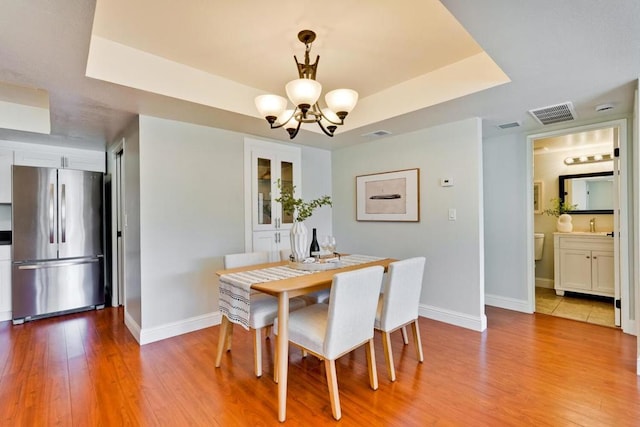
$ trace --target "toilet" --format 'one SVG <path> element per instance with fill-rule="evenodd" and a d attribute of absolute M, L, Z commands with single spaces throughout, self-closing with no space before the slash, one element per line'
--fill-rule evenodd
<path fill-rule="evenodd" d="M 535 243 L 534 247 L 535 255 L 535 260 L 537 261 L 542 259 L 544 244 L 544 240 L 545 236 L 544 233 L 534 233 L 534 239 Z"/>

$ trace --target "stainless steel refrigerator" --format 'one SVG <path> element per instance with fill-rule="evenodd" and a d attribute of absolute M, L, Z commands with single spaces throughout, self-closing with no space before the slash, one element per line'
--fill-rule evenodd
<path fill-rule="evenodd" d="M 12 315 L 14 324 L 37 317 L 67 312 L 84 308 L 104 306 L 103 213 L 103 173 L 63 169 L 22 166 L 13 166 L 13 192 L 12 215 L 13 226 L 12 301 Z"/>

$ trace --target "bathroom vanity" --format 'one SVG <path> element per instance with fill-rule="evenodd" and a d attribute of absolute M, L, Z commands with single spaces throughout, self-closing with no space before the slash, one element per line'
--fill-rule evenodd
<path fill-rule="evenodd" d="M 557 295 L 562 296 L 566 291 L 577 292 L 587 294 L 614 297 L 615 292 L 614 259 L 614 238 L 604 233 L 574 232 L 567 233 L 555 232 L 554 237 L 554 288 Z"/>

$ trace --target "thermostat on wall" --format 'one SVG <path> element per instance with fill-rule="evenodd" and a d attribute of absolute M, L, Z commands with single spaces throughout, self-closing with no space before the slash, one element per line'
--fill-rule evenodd
<path fill-rule="evenodd" d="M 444 187 L 454 186 L 453 181 L 454 180 L 447 178 L 441 178 L 440 181 L 440 185 Z"/>

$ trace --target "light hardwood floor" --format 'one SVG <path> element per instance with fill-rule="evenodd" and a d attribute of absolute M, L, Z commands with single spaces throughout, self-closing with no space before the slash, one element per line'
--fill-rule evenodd
<path fill-rule="evenodd" d="M 636 375 L 636 339 L 618 330 L 540 314 L 530 315 L 487 307 L 488 330 L 480 333 L 425 319 L 419 319 L 426 362 L 417 364 L 412 342 L 405 348 L 398 333 L 393 336 L 398 381 L 391 383 L 386 374 L 380 337 L 376 335 L 376 354 L 380 385 L 377 391 L 369 389 L 364 350 L 342 357 L 337 364 L 343 419 L 337 423 L 332 418 L 322 363 L 312 357 L 301 359 L 300 352 L 291 352 L 287 426 L 424 426 L 429 425 L 462 426 L 637 426 L 640 419 L 640 381 Z M 253 376 L 253 352 L 250 334 L 236 327 L 232 352 L 225 354 L 221 368 L 214 368 L 218 326 L 139 347 L 123 325 L 123 309 L 109 308 L 12 326 L 10 322 L 0 322 L 0 426 L 277 426 L 276 384 L 271 379 L 272 344 L 265 345 L 265 374 L 259 380 Z"/>

